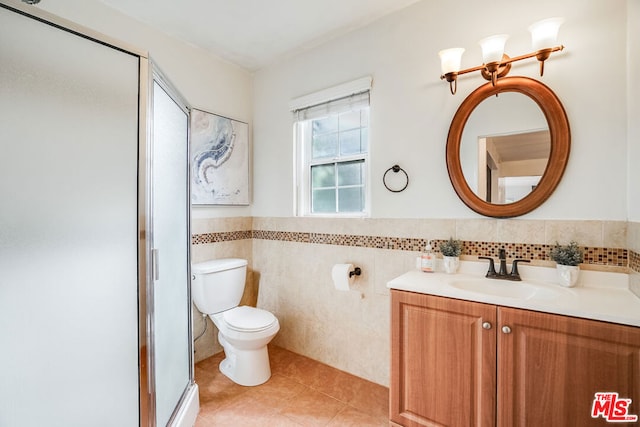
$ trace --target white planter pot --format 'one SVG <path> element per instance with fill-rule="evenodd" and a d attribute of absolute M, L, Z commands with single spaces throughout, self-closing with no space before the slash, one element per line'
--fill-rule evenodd
<path fill-rule="evenodd" d="M 453 274 L 457 272 L 459 265 L 459 257 L 443 256 L 443 263 L 444 271 L 449 274 Z"/>
<path fill-rule="evenodd" d="M 557 271 L 558 281 L 561 286 L 568 287 L 574 287 L 578 279 L 580 270 L 579 266 L 571 266 L 557 264 Z"/>

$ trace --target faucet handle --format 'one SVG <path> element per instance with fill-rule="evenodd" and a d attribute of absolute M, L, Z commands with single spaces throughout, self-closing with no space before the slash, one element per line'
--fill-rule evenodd
<path fill-rule="evenodd" d="M 517 268 L 518 264 L 522 262 L 526 263 L 530 263 L 530 260 L 520 259 L 514 259 L 512 265 L 512 267 L 510 275 L 512 276 L 512 280 L 520 281 L 521 279 Z"/>
<path fill-rule="evenodd" d="M 485 276 L 485 277 L 490 278 L 498 276 L 495 270 L 494 258 L 490 257 L 479 256 L 478 259 L 484 259 L 489 260 L 489 267 L 488 271 Z"/>

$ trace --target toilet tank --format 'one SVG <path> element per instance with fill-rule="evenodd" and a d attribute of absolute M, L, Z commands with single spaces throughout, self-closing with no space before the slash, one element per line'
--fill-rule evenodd
<path fill-rule="evenodd" d="M 192 279 L 191 288 L 193 301 L 199 311 L 205 314 L 213 314 L 236 307 L 240 302 L 244 291 L 247 265 L 247 260 L 235 258 L 223 258 L 192 264 Z"/>

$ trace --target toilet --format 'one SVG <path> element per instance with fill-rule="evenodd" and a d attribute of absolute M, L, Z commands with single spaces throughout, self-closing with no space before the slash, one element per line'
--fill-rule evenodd
<path fill-rule="evenodd" d="M 226 356 L 219 366 L 221 372 L 237 384 L 245 386 L 255 386 L 266 382 L 271 375 L 267 345 L 280 329 L 278 319 L 268 311 L 248 306 L 238 306 L 244 291 L 247 266 L 247 260 L 234 258 L 226 258 L 192 264 L 192 298 L 197 310 L 208 315 L 219 330 L 218 339 Z"/>

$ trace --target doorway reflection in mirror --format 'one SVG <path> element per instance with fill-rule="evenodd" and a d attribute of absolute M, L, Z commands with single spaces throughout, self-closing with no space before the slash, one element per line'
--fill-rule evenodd
<path fill-rule="evenodd" d="M 546 170 L 551 150 L 551 141 L 546 119 L 539 107 L 531 98 L 517 93 L 501 93 L 499 97 L 490 97 L 481 102 L 471 115 L 464 130 L 460 151 L 463 172 L 468 185 L 479 198 L 493 204 L 513 203 L 527 196 L 537 185 Z"/>

